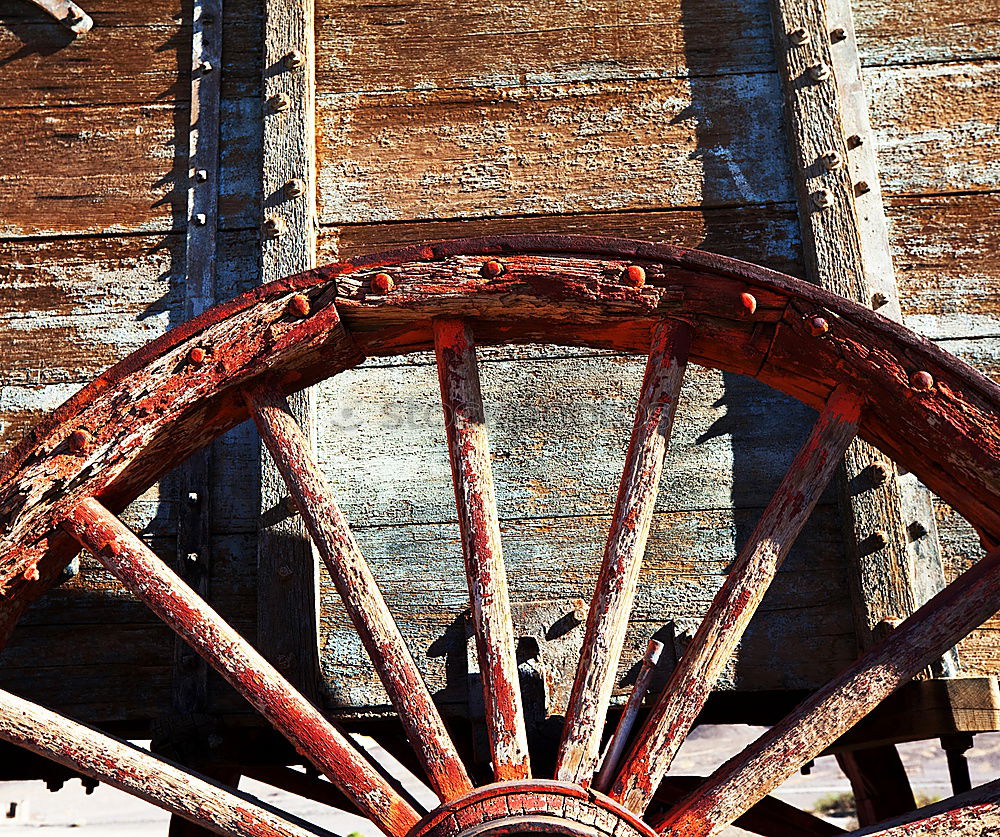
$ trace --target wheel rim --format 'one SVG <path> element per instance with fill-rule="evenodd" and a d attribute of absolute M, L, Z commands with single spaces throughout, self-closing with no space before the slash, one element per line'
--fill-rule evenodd
<path fill-rule="evenodd" d="M 30 600 L 44 590 L 81 543 L 183 636 L 389 835 L 452 835 L 540 831 L 587 835 L 651 829 L 641 821 L 667 768 L 776 571 L 851 440 L 858 434 L 915 474 L 973 524 L 989 547 L 1000 541 L 1000 389 L 971 368 L 879 315 L 799 281 L 732 259 L 638 242 L 541 236 L 447 242 L 335 265 L 277 282 L 211 310 L 115 366 L 36 427 L 0 464 L 0 581 L 7 593 L 0 609 L 0 637 Z M 649 354 L 636 420 L 557 761 L 557 783 L 532 784 L 475 354 L 476 343 L 545 342 L 602 347 Z M 434 789 L 447 806 L 423 819 L 367 763 L 355 748 L 143 545 L 113 516 L 152 482 L 248 415 L 256 422 L 320 550 Z M 284 395 L 354 366 L 366 355 L 386 355 L 431 348 L 436 352 L 496 780 L 493 791 L 475 791 L 360 552 L 284 402 Z M 687 361 L 752 376 L 819 410 L 821 416 L 644 725 L 599 785 L 611 798 L 589 789 L 600 761 L 600 741 L 681 383 Z M 862 659 L 652 824 L 654 830 L 677 835 L 714 834 L 739 817 L 922 667 L 1000 608 L 1000 550 L 969 570 Z M 41 749 L 44 726 L 15 727 L 10 715 L 33 711 L 8 695 L 0 734 L 115 784 L 115 771 L 66 755 L 76 727 L 60 747 Z M 204 790 L 171 809 L 232 834 L 251 833 L 232 824 L 241 801 L 229 799 L 225 824 L 204 813 Z"/>

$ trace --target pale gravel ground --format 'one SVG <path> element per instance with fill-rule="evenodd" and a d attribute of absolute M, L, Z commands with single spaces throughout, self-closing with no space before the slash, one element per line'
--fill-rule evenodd
<path fill-rule="evenodd" d="M 90 797 L 85 795 L 79 781 L 68 782 L 59 793 L 49 793 L 42 782 L 0 783 L 0 837 L 34 837 L 66 835 L 77 837 L 149 837 L 166 834 L 168 816 L 154 807 L 101 784 Z M 763 728 L 732 726 L 728 727 L 702 727 L 693 733 L 680 751 L 671 772 L 682 774 L 706 773 L 754 739 Z M 273 789 L 256 781 L 243 779 L 241 789 L 341 836 L 355 831 L 373 837 L 378 833 L 361 818 Z M 946 761 L 936 740 L 900 745 L 901 752 L 916 793 L 931 797 L 950 796 Z M 850 789 L 833 758 L 818 759 L 810 776 L 795 775 L 774 794 L 797 807 L 808 808 L 820 797 Z M 1000 777 L 1000 733 L 976 736 L 976 747 L 968 754 L 974 785 Z M 7 818 L 11 804 L 16 803 L 16 816 Z M 747 834 L 737 829 L 731 829 L 732 837 Z M 412 784 L 415 794 L 421 791 Z"/>

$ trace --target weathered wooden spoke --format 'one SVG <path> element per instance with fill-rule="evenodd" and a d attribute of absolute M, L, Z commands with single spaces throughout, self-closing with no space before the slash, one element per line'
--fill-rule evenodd
<path fill-rule="evenodd" d="M 408 737 L 433 787 L 444 800 L 452 799 L 472 790 L 472 785 L 428 690 L 343 514 L 337 504 L 284 397 L 269 386 L 248 394 L 250 410 L 262 437 L 276 463 L 341 596 L 348 612 L 400 718 Z"/>
<path fill-rule="evenodd" d="M 392 837 L 401 837 L 419 819 L 415 811 L 368 762 L 353 745 L 278 673 L 256 650 L 201 599 L 132 532 L 95 499 L 87 499 L 78 504 L 62 522 L 63 527 L 111 571 L 133 595 L 140 599 L 196 650 L 247 699 L 374 822 Z"/>
<path fill-rule="evenodd" d="M 857 394 L 843 389 L 833 393 L 751 536 L 726 578 L 689 646 L 669 680 L 620 771 L 610 795 L 635 812 L 644 811 L 712 689 L 717 678 L 731 656 L 778 569 L 840 463 L 842 455 L 856 434 L 862 400 Z"/>
<path fill-rule="evenodd" d="M 473 334 L 466 322 L 455 320 L 435 320 L 433 325 L 437 364 L 446 430 L 473 619 L 495 778 L 500 781 L 530 777 L 527 737 L 518 679 L 513 630 L 479 376 Z"/>
<path fill-rule="evenodd" d="M 717 834 L 745 810 L 788 778 L 803 764 L 811 760 L 925 666 L 1000 609 L 1000 549 L 996 549 L 974 565 L 902 623 L 896 630 L 830 683 L 801 704 L 793 713 L 715 771 L 704 784 L 659 824 L 664 834 L 700 837 Z"/>
<path fill-rule="evenodd" d="M 0 738 L 145 800 L 174 814 L 223 834 L 245 837 L 311 837 L 321 832 L 294 823 L 250 796 L 229 789 L 120 740 L 68 719 L 41 706 L 0 690 Z"/>
<path fill-rule="evenodd" d="M 611 527 L 588 616 L 582 653 L 568 707 L 556 772 L 558 779 L 588 786 L 596 769 L 605 720 L 626 633 L 681 385 L 683 380 L 691 336 L 689 323 L 667 321 L 655 326 Z"/>
<path fill-rule="evenodd" d="M 850 837 L 943 837 L 991 837 L 1000 831 L 1000 779 L 972 789 L 965 793 L 922 808 L 898 818 L 852 832 Z"/>

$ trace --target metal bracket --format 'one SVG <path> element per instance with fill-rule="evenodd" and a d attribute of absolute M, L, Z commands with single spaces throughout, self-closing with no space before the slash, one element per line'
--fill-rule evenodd
<path fill-rule="evenodd" d="M 93 25 L 93 20 L 84 10 L 71 0 L 30 0 L 36 5 L 52 16 L 77 36 L 81 36 L 90 31 Z"/>

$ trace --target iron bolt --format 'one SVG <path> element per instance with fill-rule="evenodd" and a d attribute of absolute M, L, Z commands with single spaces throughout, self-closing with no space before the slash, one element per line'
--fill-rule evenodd
<path fill-rule="evenodd" d="M 870 537 L 870 541 L 874 551 L 884 549 L 888 544 L 888 533 L 884 530 L 876 530 Z"/>
<path fill-rule="evenodd" d="M 484 276 L 490 279 L 499 277 L 501 275 L 505 272 L 505 268 L 503 264 L 495 260 L 488 260 L 483 265 L 481 271 Z"/>
<path fill-rule="evenodd" d="M 757 301 L 755 297 L 748 293 L 742 293 L 740 298 L 743 311 L 747 316 L 753 315 L 755 313 L 757 306 Z"/>
<path fill-rule="evenodd" d="M 304 317 L 308 316 L 311 310 L 311 304 L 309 298 L 303 294 L 297 294 L 289 299 L 287 307 L 289 312 L 300 317 Z"/>
<path fill-rule="evenodd" d="M 830 38 L 832 43 L 839 43 L 847 38 L 846 31 L 842 28 L 836 28 L 830 31 Z"/>
<path fill-rule="evenodd" d="M 907 528 L 911 540 L 918 540 L 928 534 L 927 528 L 919 521 L 913 521 Z"/>
<path fill-rule="evenodd" d="M 265 220 L 263 226 L 263 231 L 266 237 L 273 239 L 282 236 L 287 230 L 287 224 L 281 217 L 272 216 Z"/>
<path fill-rule="evenodd" d="M 300 50 L 294 49 L 284 57 L 283 61 L 287 69 L 294 69 L 302 66 L 305 62 L 305 56 Z"/>
<path fill-rule="evenodd" d="M 865 194 L 871 191 L 869 184 L 865 181 L 860 181 L 854 185 L 854 190 L 855 196 L 860 196 Z"/>
<path fill-rule="evenodd" d="M 393 290 L 395 284 L 392 278 L 387 273 L 381 272 L 372 277 L 371 286 L 374 291 L 380 294 L 386 294 Z"/>
<path fill-rule="evenodd" d="M 282 189 L 286 197 L 290 199 L 298 198 L 304 194 L 306 190 L 306 185 L 303 179 L 293 178 L 285 183 Z"/>
<path fill-rule="evenodd" d="M 195 177 L 196 181 L 202 183 L 208 181 L 208 174 L 207 170 L 203 169 L 196 170 Z"/>
<path fill-rule="evenodd" d="M 69 435 L 69 446 L 71 451 L 78 454 L 86 452 L 93 441 L 93 436 L 85 429 L 76 429 Z"/>
<path fill-rule="evenodd" d="M 795 46 L 800 46 L 810 42 L 810 36 L 806 29 L 801 27 L 789 32 L 789 41 Z"/>
<path fill-rule="evenodd" d="M 207 61 L 204 61 L 198 66 L 202 73 L 208 73 L 212 71 L 213 67 L 211 63 Z"/>
<path fill-rule="evenodd" d="M 837 170 L 843 166 L 843 157 L 836 151 L 828 151 L 822 155 L 820 159 L 823 166 L 826 170 L 831 171 Z"/>
<path fill-rule="evenodd" d="M 289 579 L 293 575 L 293 571 L 291 567 L 283 564 L 277 570 L 277 574 L 280 579 L 285 580 Z"/>
<path fill-rule="evenodd" d="M 849 150 L 853 150 L 859 147 L 863 144 L 863 140 L 859 135 L 855 134 L 848 137 L 846 141 Z"/>
<path fill-rule="evenodd" d="M 877 292 L 872 295 L 872 307 L 876 310 L 886 305 L 889 301 L 886 295 L 881 292 Z"/>
<path fill-rule="evenodd" d="M 186 556 L 187 560 L 192 563 L 196 563 L 199 559 L 200 555 L 196 552 L 189 552 Z"/>
<path fill-rule="evenodd" d="M 808 73 L 813 80 L 818 82 L 828 80 L 831 74 L 828 66 L 821 62 L 808 67 Z"/>
<path fill-rule="evenodd" d="M 913 374 L 910 382 L 912 387 L 918 390 L 925 391 L 931 389 L 934 385 L 934 380 L 932 376 L 929 372 L 921 370 Z"/>
<path fill-rule="evenodd" d="M 283 93 L 272 95 L 268 100 L 268 104 L 274 112 L 282 112 L 288 110 L 291 104 L 289 97 Z"/>
<path fill-rule="evenodd" d="M 809 322 L 810 334 L 815 337 L 821 336 L 829 331 L 829 324 L 824 318 L 816 316 L 810 319 Z"/>
<path fill-rule="evenodd" d="M 201 347 L 193 347 L 189 353 L 189 359 L 194 365 L 199 365 L 205 361 L 206 355 L 205 349 Z"/>
<path fill-rule="evenodd" d="M 876 461 L 869 466 L 870 478 L 873 485 L 878 486 L 886 482 L 891 474 L 891 467 L 886 461 Z"/>
<path fill-rule="evenodd" d="M 198 503 L 200 500 L 199 494 L 196 492 L 189 492 L 187 495 L 187 499 L 189 503 L 193 505 Z"/>
<path fill-rule="evenodd" d="M 646 277 L 645 271 L 640 265 L 629 265 L 623 273 L 622 278 L 626 285 L 638 288 L 644 286 Z"/>
<path fill-rule="evenodd" d="M 197 225 L 203 226 L 207 224 L 207 215 L 203 213 L 198 213 L 194 216 L 194 220 Z"/>
<path fill-rule="evenodd" d="M 820 189 L 812 193 L 811 198 L 815 206 L 820 210 L 828 208 L 832 205 L 832 198 L 830 192 L 824 189 Z"/>

